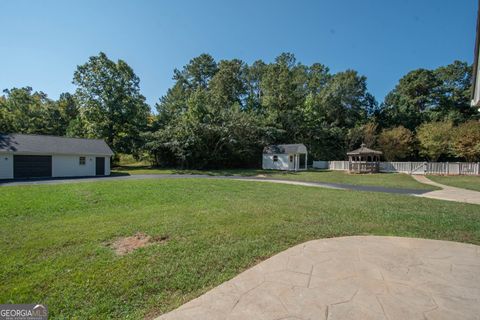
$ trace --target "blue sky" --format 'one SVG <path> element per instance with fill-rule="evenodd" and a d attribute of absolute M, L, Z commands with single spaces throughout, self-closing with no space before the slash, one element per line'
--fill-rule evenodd
<path fill-rule="evenodd" d="M 61 92 L 73 92 L 75 88 L 71 83 L 75 67 L 87 61 L 88 57 L 103 50 L 113 60 L 124 59 L 141 79 L 141 90 L 152 107 L 172 84 L 173 68 L 182 68 L 192 57 L 209 52 L 216 60 L 238 58 L 250 63 L 258 59 L 269 62 L 282 52 L 291 52 L 304 64 L 319 62 L 325 64 L 334 72 L 352 68 L 367 76 L 369 89 L 379 101 L 393 88 L 401 76 L 415 68 L 433 68 L 450 63 L 456 59 L 472 63 L 475 32 L 477 0 L 364 0 L 230 1 L 160 1 L 135 0 L 127 1 L 45 1 L 0 0 L 0 89 L 27 86 L 43 91 L 55 100 Z"/>

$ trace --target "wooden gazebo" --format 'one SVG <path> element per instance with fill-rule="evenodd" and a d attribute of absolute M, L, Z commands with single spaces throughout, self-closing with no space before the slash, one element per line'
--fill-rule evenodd
<path fill-rule="evenodd" d="M 360 148 L 347 153 L 349 160 L 349 173 L 379 173 L 380 157 L 383 152 L 374 150 L 367 148 L 363 142 Z"/>

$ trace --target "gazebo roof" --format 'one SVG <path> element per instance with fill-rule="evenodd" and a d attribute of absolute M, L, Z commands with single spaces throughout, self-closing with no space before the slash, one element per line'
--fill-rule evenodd
<path fill-rule="evenodd" d="M 377 151 L 366 147 L 367 146 L 363 143 L 362 143 L 360 148 L 357 149 L 349 152 L 348 151 L 347 155 L 381 155 L 382 153 L 381 151 Z"/>

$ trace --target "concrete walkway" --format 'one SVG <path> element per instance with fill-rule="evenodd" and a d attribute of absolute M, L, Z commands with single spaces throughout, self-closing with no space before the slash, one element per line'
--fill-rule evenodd
<path fill-rule="evenodd" d="M 480 246 L 452 242 L 407 238 L 389 237 L 357 236 L 310 241 L 291 248 L 272 257 L 169 313 L 161 316 L 156 320 L 216 320 L 221 319 L 236 320 L 257 319 L 264 320 L 297 319 L 387 319 L 391 320 L 418 319 L 480 319 Z"/>
<path fill-rule="evenodd" d="M 431 191 L 416 195 L 423 197 L 444 200 L 451 201 L 468 203 L 473 204 L 480 204 L 480 192 L 449 186 L 435 182 L 422 175 L 411 175 L 414 179 L 421 183 L 430 185 L 442 188 L 442 190 Z"/>

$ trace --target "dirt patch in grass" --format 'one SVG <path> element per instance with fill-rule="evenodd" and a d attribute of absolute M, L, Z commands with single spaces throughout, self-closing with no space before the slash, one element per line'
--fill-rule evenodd
<path fill-rule="evenodd" d="M 153 237 L 141 232 L 137 232 L 135 235 L 128 237 L 123 237 L 118 239 L 111 243 L 107 244 L 107 246 L 113 249 L 117 255 L 124 255 L 129 253 L 139 248 L 145 247 L 154 244 L 159 243 L 163 243 L 168 241 L 169 236 L 153 236 Z"/>

